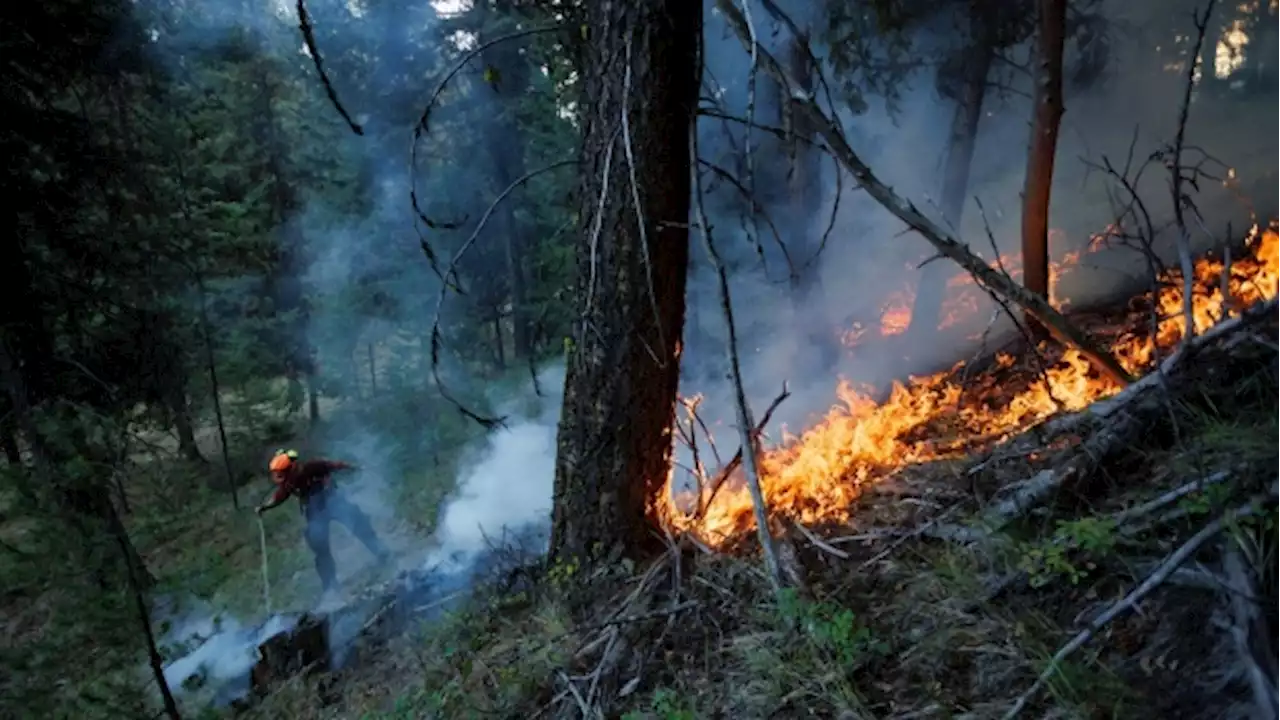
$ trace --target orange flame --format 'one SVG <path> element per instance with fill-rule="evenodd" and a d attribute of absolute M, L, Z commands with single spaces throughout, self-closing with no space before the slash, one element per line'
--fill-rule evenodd
<path fill-rule="evenodd" d="M 946 372 L 893 383 L 885 400 L 873 401 L 873 389 L 840 380 L 836 392 L 839 402 L 821 422 L 797 436 L 785 434 L 780 445 L 761 454 L 760 465 L 762 488 L 771 512 L 808 524 L 827 521 L 845 521 L 863 485 L 911 464 L 962 455 L 967 440 L 999 442 L 1058 412 L 1079 410 L 1119 390 L 1113 382 L 1097 375 L 1077 350 L 1067 347 L 1056 362 L 1020 388 L 1003 394 L 987 392 L 980 402 L 972 402 L 953 374 L 963 363 Z M 1234 262 L 1229 273 L 1228 303 L 1221 289 L 1222 262 L 1202 258 L 1195 266 L 1194 323 L 1198 333 L 1245 306 L 1280 295 L 1280 238 L 1274 228 L 1251 234 L 1252 256 Z M 744 488 L 737 486 L 720 489 L 699 520 L 679 511 L 669 488 L 654 505 L 658 518 L 674 529 L 694 533 L 711 546 L 720 546 L 754 528 L 751 500 Z M 1118 360 L 1133 374 L 1151 365 L 1158 348 L 1167 348 L 1179 342 L 1185 330 L 1180 273 L 1169 270 L 1154 304 L 1160 318 L 1154 340 L 1147 328 L 1128 332 L 1115 339 L 1112 348 Z M 993 373 L 1012 368 L 1018 359 L 1005 354 L 997 358 Z M 989 373 L 979 390 L 990 390 L 996 381 Z M 882 319 L 881 332 L 899 327 Z M 1059 264 L 1059 272 L 1078 259 L 1078 255 Z M 855 340 L 865 336 L 866 328 L 859 328 Z M 898 307 L 892 299 L 887 307 Z"/>

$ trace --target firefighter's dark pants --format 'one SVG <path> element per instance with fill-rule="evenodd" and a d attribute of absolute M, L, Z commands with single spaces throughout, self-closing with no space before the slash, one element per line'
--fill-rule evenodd
<path fill-rule="evenodd" d="M 390 554 L 376 534 L 367 515 L 358 507 L 347 500 L 336 489 L 329 487 L 316 492 L 302 503 L 302 510 L 306 523 L 305 535 L 307 543 L 315 557 L 315 565 L 325 591 L 336 588 L 337 578 L 335 562 L 331 551 L 329 523 L 335 521 L 343 525 L 382 563 L 389 562 Z"/>

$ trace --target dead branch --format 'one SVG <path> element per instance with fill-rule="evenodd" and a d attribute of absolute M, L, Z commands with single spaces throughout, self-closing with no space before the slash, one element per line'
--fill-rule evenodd
<path fill-rule="evenodd" d="M 1164 263 L 1154 248 L 1156 232 L 1149 210 L 1136 189 L 1145 171 L 1154 161 L 1154 155 L 1149 157 L 1136 171 L 1132 179 L 1128 176 L 1133 166 L 1133 156 L 1138 137 L 1138 129 L 1135 125 L 1123 170 L 1117 170 L 1108 157 L 1103 156 L 1101 166 L 1084 160 L 1086 167 L 1100 170 L 1113 179 L 1128 195 L 1128 202 L 1121 204 L 1116 202 L 1109 188 L 1108 195 L 1114 205 L 1120 205 L 1105 242 L 1114 236 L 1126 240 L 1121 245 L 1132 248 L 1128 241 L 1135 238 L 1124 229 L 1127 218 L 1131 217 L 1141 226 L 1136 232 L 1137 251 L 1143 256 L 1146 267 L 1150 293 L 1152 298 L 1158 297 L 1161 276 L 1165 273 Z M 1149 326 L 1149 335 L 1158 357 L 1159 349 L 1157 343 L 1160 322 L 1156 308 L 1153 303 Z"/>
<path fill-rule="evenodd" d="M 780 593 L 783 586 L 780 563 L 769 526 L 768 513 L 760 482 L 757 464 L 758 446 L 742 380 L 730 291 L 725 267 L 715 247 L 702 199 L 701 177 L 694 162 L 691 167 L 694 196 L 704 247 L 718 277 L 718 287 L 727 333 L 726 345 L 729 356 L 746 481 L 752 498 L 759 539 L 770 581 L 775 591 Z M 697 138 L 696 123 L 689 123 L 690 158 L 697 158 Z"/>
<path fill-rule="evenodd" d="M 702 431 L 707 440 L 718 467 L 723 464 L 712 434 L 709 428 L 696 411 L 697 402 L 688 408 L 692 418 L 697 424 Z"/>
<path fill-rule="evenodd" d="M 831 554 L 842 559 L 849 559 L 850 555 L 845 551 L 839 549 L 824 541 L 801 523 L 793 521 L 792 525 L 814 546 Z"/>
<path fill-rule="evenodd" d="M 297 0 L 296 7 L 299 20 L 299 27 L 303 37 L 305 45 L 316 69 L 322 84 L 331 103 L 353 132 L 359 136 L 363 136 L 364 132 L 362 127 L 354 121 L 339 99 L 337 93 L 324 69 L 321 55 L 318 50 L 308 12 L 306 7 L 305 0 Z"/>
<path fill-rule="evenodd" d="M 720 469 L 715 480 L 711 485 L 711 491 L 699 508 L 694 519 L 700 519 L 713 502 L 717 494 L 741 464 L 743 456 L 743 448 L 740 447 L 730 461 Z M 785 381 L 781 392 L 771 403 L 755 428 L 754 435 L 758 439 L 773 413 L 782 402 L 790 396 L 789 390 Z"/>
<path fill-rule="evenodd" d="M 985 286 L 981 286 L 988 295 L 1006 314 L 1027 343 L 1030 353 L 1034 359 L 1037 371 L 1048 395 L 1057 410 L 1061 411 L 1064 407 L 1054 392 L 1047 370 L 1047 365 L 1031 328 L 1016 315 L 1005 301 Z M 975 203 L 979 211 L 990 246 L 995 259 L 996 269 L 1008 279 L 1010 283 L 1014 282 L 1004 265 L 983 205 L 976 195 Z"/>
<path fill-rule="evenodd" d="M 1022 483 L 1010 497 L 987 508 L 982 514 L 977 527 L 947 525 L 932 529 L 928 536 L 964 544 L 971 544 L 982 541 L 1038 505 L 1064 484 L 1091 474 L 1107 456 L 1130 441 L 1146 424 L 1152 412 L 1164 408 L 1167 376 L 1181 371 L 1187 360 L 1216 340 L 1260 318 L 1273 317 L 1278 303 L 1274 299 L 1256 305 L 1240 316 L 1215 325 L 1193 342 L 1183 346 L 1164 360 L 1156 371 L 1151 372 L 1112 398 L 1095 403 L 1083 412 L 1042 425 L 1042 434 L 1053 435 L 1082 431 L 1082 426 L 1093 422 L 1097 430 L 1074 449 L 1069 459 L 1039 473 Z"/>
<path fill-rule="evenodd" d="M 756 99 L 759 64 L 756 52 L 753 49 L 750 53 L 751 63 L 748 71 L 746 132 L 744 139 L 744 155 L 746 163 L 746 187 L 751 197 L 755 198 L 755 157 L 752 146 L 752 128 L 755 123 Z M 758 256 L 763 260 L 763 249 L 760 244 L 756 213 L 752 213 L 750 217 L 751 230 L 749 234 L 754 244 Z M 751 16 L 751 0 L 743 0 L 746 26 L 754 44 L 756 38 L 755 26 Z"/>
<path fill-rule="evenodd" d="M 630 188 L 636 216 L 642 258 L 644 263 L 647 286 L 656 334 L 658 346 L 655 359 L 659 367 L 666 368 L 669 354 L 664 337 L 665 333 L 661 319 L 654 283 L 647 227 L 641 200 L 629 121 L 630 102 L 632 98 L 631 87 L 633 70 L 632 55 L 633 33 L 627 36 L 625 47 L 626 61 L 620 119 L 624 152 L 627 163 Z"/>
<path fill-rule="evenodd" d="M 469 249 L 475 242 L 499 204 L 516 189 L 531 179 L 547 172 L 570 165 L 576 165 L 578 160 L 564 160 L 527 172 L 507 186 L 488 206 L 471 234 L 462 244 L 454 254 L 447 270 L 442 276 L 442 283 L 437 299 L 430 336 L 432 377 L 441 395 L 467 417 L 488 428 L 503 424 L 505 417 L 492 417 L 481 415 L 465 406 L 451 394 L 439 374 L 439 353 L 443 343 L 440 325 L 442 308 L 447 295 L 450 279 L 456 276 L 458 264 Z"/>
<path fill-rule="evenodd" d="M 1179 567 L 1188 560 L 1210 540 L 1230 524 L 1257 513 L 1262 503 L 1272 504 L 1276 502 L 1280 485 L 1273 484 L 1271 492 L 1264 496 L 1257 497 L 1209 523 L 1170 555 L 1155 571 L 1121 600 L 1097 617 L 1082 631 L 1055 653 L 1044 670 L 1030 687 L 1020 695 L 1003 717 L 1007 720 L 1017 717 L 1043 686 L 1057 671 L 1062 661 L 1089 641 L 1094 635 L 1118 616 L 1136 607 L 1137 603 L 1157 588 Z"/>
<path fill-rule="evenodd" d="M 1228 597 L 1231 618 L 1226 628 L 1235 648 L 1253 695 L 1258 718 L 1270 718 L 1280 715 L 1280 701 L 1277 697 L 1277 664 L 1271 652 L 1265 652 L 1255 644 L 1265 645 L 1271 636 L 1259 602 L 1258 584 L 1253 572 L 1247 566 L 1238 545 L 1229 541 L 1223 560 L 1223 579 L 1225 593 Z"/>
<path fill-rule="evenodd" d="M 751 41 L 743 16 L 730 0 L 716 0 L 716 6 L 726 18 L 748 51 L 757 53 L 763 68 L 788 90 L 793 100 L 811 115 L 818 132 L 843 166 L 867 192 L 891 213 L 917 231 L 941 253 L 954 261 L 971 274 L 977 282 L 982 283 L 1028 312 L 1062 342 L 1075 346 L 1089 361 L 1118 383 L 1128 385 L 1133 379 L 1114 357 L 1076 327 L 1046 301 L 1007 279 L 984 262 L 949 232 L 925 216 L 911 203 L 901 197 L 879 179 L 850 146 L 838 126 L 815 102 L 811 93 L 801 92 L 782 67 L 767 51 Z"/>
<path fill-rule="evenodd" d="M 1223 470 L 1180 486 L 1133 507 L 1115 514 L 1110 518 L 1117 527 L 1122 527 L 1137 519 L 1145 517 L 1193 493 L 1199 492 L 1211 485 L 1219 484 L 1232 477 L 1232 472 Z"/>
<path fill-rule="evenodd" d="M 730 173 L 720 166 L 705 160 L 698 159 L 698 164 L 709 170 L 717 177 L 726 181 L 737 190 L 751 205 L 753 214 L 758 214 L 763 217 L 787 265 L 789 275 L 794 275 L 797 271 L 793 263 L 788 249 L 778 229 L 766 207 L 756 199 L 749 189 Z M 763 249 L 757 248 L 759 254 L 763 253 Z"/>
<path fill-rule="evenodd" d="M 1189 343 L 1196 333 L 1194 321 L 1194 265 L 1191 254 L 1190 235 L 1184 215 L 1184 197 L 1182 187 L 1185 180 L 1182 163 L 1189 108 L 1199 66 L 1201 48 L 1205 38 L 1208 21 L 1217 0 L 1208 0 L 1203 15 L 1192 14 L 1197 33 L 1195 41 L 1189 55 L 1188 69 L 1178 121 L 1178 128 L 1172 152 L 1171 165 L 1171 188 L 1177 232 L 1177 250 L 1183 276 L 1183 312 L 1186 326 L 1183 335 L 1183 343 Z"/>
<path fill-rule="evenodd" d="M 1077 430 L 1083 424 L 1102 421 L 1132 406 L 1145 398 L 1148 393 L 1162 385 L 1164 377 L 1178 369 L 1197 352 L 1221 338 L 1257 321 L 1273 316 L 1277 310 L 1278 301 L 1275 297 L 1246 309 L 1238 316 L 1216 324 L 1190 342 L 1174 351 L 1153 370 L 1112 397 L 1093 403 L 1086 409 L 1074 414 L 1057 418 L 1043 425 L 1042 429 L 1045 434 L 1054 435 Z"/>
<path fill-rule="evenodd" d="M 838 158 L 822 143 L 817 142 L 812 139 L 796 136 L 787 129 L 764 124 L 758 123 L 750 125 L 752 129 L 765 132 L 780 140 L 789 141 L 795 141 L 807 144 L 818 151 L 828 155 L 838 162 Z M 700 106 L 697 113 L 701 117 L 707 117 L 721 120 L 727 123 L 731 122 L 747 126 L 748 121 L 744 118 Z"/>

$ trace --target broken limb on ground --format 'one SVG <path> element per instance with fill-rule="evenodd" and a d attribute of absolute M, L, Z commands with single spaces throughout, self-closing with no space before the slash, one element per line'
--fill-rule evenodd
<path fill-rule="evenodd" d="M 429 624 L 402 623 L 340 672 L 293 677 L 250 711 L 256 717 L 507 718 L 1013 717 L 1275 717 L 1276 655 L 1277 345 L 1275 235 L 1257 244 L 1249 308 L 1206 318 L 1195 339 L 1185 344 L 1170 330 L 1139 369 L 1157 368 L 1127 389 L 1098 393 L 1079 403 L 1059 396 L 1060 413 L 1026 405 L 1018 425 L 973 436 L 973 412 L 931 417 L 887 439 L 917 451 L 911 461 L 869 468 L 846 465 L 838 478 L 846 490 L 771 495 L 771 521 L 793 588 L 775 596 L 759 563 L 749 524 L 722 523 L 728 534 L 708 537 L 706 525 L 672 529 L 669 551 L 645 566 L 621 564 L 592 572 L 568 565 L 522 570 L 490 583 Z M 1045 348 L 1036 362 L 1026 353 L 993 359 L 941 379 L 965 391 L 951 401 L 998 417 L 1046 373 L 1074 371 L 1070 361 Z M 1090 328 L 1120 344 L 1142 335 L 1149 311 L 1167 303 L 1149 300 L 1094 314 Z M 570 617 L 559 600 L 564 587 L 591 584 L 599 598 L 592 617 Z M 838 512 L 816 506 L 835 497 L 845 502 Z"/>

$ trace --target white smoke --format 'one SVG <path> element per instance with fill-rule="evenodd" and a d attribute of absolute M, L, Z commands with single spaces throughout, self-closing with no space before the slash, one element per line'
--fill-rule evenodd
<path fill-rule="evenodd" d="M 465 574 L 480 555 L 507 534 L 549 524 L 554 471 L 556 430 L 563 392 L 564 367 L 554 366 L 539 372 L 537 384 L 544 396 L 538 398 L 532 382 L 527 382 L 513 398 L 498 404 L 499 413 L 507 417 L 506 427 L 490 433 L 481 445 L 463 458 L 454 495 L 442 508 L 429 552 L 419 567 L 443 574 Z M 184 694 L 189 686 L 215 686 L 243 680 L 254 664 L 256 647 L 267 639 L 292 627 L 293 619 L 276 614 L 257 627 L 232 617 L 217 618 L 206 608 L 177 623 L 162 639 L 165 645 L 196 645 L 194 649 L 165 666 L 165 678 L 175 693 Z M 394 512 L 386 499 L 385 474 L 376 467 L 367 467 L 369 480 L 356 486 L 356 498 L 380 527 L 383 513 Z M 372 444 L 356 455 L 363 457 L 379 457 Z M 372 437 L 362 442 L 353 439 L 353 449 L 375 441 Z M 335 647 L 330 650 L 339 654 L 343 648 Z"/>
<path fill-rule="evenodd" d="M 550 521 L 557 425 L 563 396 L 564 366 L 555 366 L 538 373 L 538 385 L 546 397 L 538 398 L 530 382 L 516 400 L 499 406 L 499 414 L 507 416 L 507 428 L 489 435 L 476 457 L 460 475 L 456 494 L 441 512 L 435 535 L 438 544 L 429 557 L 427 564 L 469 562 L 505 532 L 512 532 Z M 536 401 L 534 408 L 526 407 L 530 397 Z"/>

